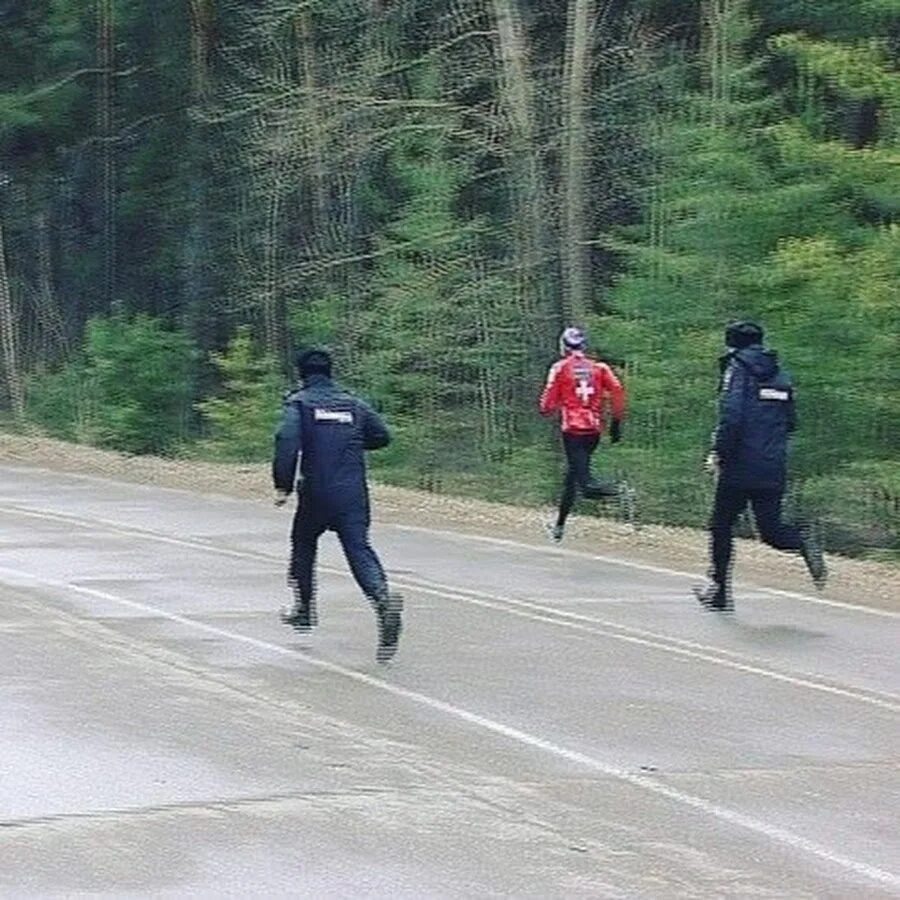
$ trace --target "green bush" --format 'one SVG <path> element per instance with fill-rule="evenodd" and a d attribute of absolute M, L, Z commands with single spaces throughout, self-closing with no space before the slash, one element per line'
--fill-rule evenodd
<path fill-rule="evenodd" d="M 26 401 L 25 416 L 27 421 L 37 425 L 48 434 L 59 439 L 73 441 L 87 441 L 91 415 L 93 394 L 89 386 L 84 358 L 78 358 L 60 370 L 43 370 L 31 374 L 26 383 Z"/>
<path fill-rule="evenodd" d="M 117 316 L 106 319 L 94 319 L 88 324 L 86 344 L 88 379 L 96 404 L 91 416 L 91 430 L 98 445 L 133 453 L 169 453 L 186 438 L 192 392 L 192 379 L 196 353 L 190 338 L 181 332 L 167 329 L 160 320 L 139 314 L 132 319 Z"/>
<path fill-rule="evenodd" d="M 261 461 L 271 454 L 273 432 L 279 416 L 279 395 L 284 386 L 273 357 L 259 353 L 247 327 L 241 327 L 224 353 L 212 354 L 212 360 L 222 381 L 221 396 L 202 400 L 196 406 L 207 424 L 210 436 L 201 442 L 199 450 L 218 459 L 247 462 Z"/>
<path fill-rule="evenodd" d="M 53 435 L 131 453 L 170 453 L 187 437 L 195 353 L 191 340 L 183 333 L 166 328 L 160 321 L 144 314 L 130 319 L 120 316 L 93 319 L 88 324 L 83 352 L 79 358 L 60 371 L 34 375 L 29 384 L 28 417 Z"/>

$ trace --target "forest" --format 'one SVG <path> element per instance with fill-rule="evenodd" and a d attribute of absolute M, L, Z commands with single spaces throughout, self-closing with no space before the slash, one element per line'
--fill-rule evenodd
<path fill-rule="evenodd" d="M 823 522 L 831 550 L 887 559 L 900 559 L 900 327 L 900 0 L 0 0 L 0 410 L 3 426 L 124 451 L 263 463 L 297 347 L 323 344 L 334 352 L 341 380 L 383 411 L 396 440 L 373 460 L 377 479 L 422 489 L 524 504 L 546 504 L 558 491 L 562 457 L 554 425 L 537 416 L 536 402 L 564 324 L 585 326 L 595 353 L 615 366 L 628 386 L 630 410 L 622 444 L 599 451 L 600 472 L 624 474 L 640 489 L 644 521 L 703 527 L 713 488 L 701 470 L 714 420 L 723 325 L 734 317 L 758 320 L 797 384 L 799 429 L 792 450 L 790 507 Z"/>

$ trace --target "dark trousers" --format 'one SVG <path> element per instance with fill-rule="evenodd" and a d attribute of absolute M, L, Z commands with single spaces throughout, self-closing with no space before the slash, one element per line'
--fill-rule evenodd
<path fill-rule="evenodd" d="M 372 599 L 382 596 L 387 589 L 386 575 L 379 559 L 369 541 L 367 519 L 359 514 L 339 516 L 331 524 L 305 512 L 300 504 L 294 518 L 291 537 L 292 548 L 289 572 L 289 581 L 300 603 L 307 607 L 313 602 L 315 591 L 315 565 L 318 540 L 327 529 L 336 532 L 355 580 L 366 597 Z"/>
<path fill-rule="evenodd" d="M 567 469 L 557 522 L 560 527 L 564 525 L 573 507 L 579 490 L 587 499 L 599 499 L 616 495 L 617 491 L 615 486 L 595 482 L 591 474 L 591 458 L 599 443 L 599 434 L 571 434 L 563 433 L 564 448 L 567 460 Z"/>
<path fill-rule="evenodd" d="M 757 527 L 763 541 L 776 549 L 788 551 L 799 551 L 802 547 L 802 539 L 799 529 L 794 525 L 781 521 L 783 489 L 749 489 L 732 486 L 720 479 L 717 485 L 715 502 L 710 524 L 712 564 L 712 576 L 716 583 L 723 586 L 728 584 L 733 550 L 733 525 L 749 501 L 752 507 Z"/>

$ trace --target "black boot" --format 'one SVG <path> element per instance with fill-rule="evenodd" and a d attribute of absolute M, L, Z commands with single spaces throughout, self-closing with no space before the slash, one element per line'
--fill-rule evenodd
<path fill-rule="evenodd" d="M 400 634 L 402 630 L 402 618 L 403 600 L 399 594 L 387 590 L 372 600 L 377 617 L 379 642 L 376 653 L 376 660 L 382 664 L 388 662 L 396 653 Z"/>
<path fill-rule="evenodd" d="M 727 586 L 719 584 L 711 579 L 705 587 L 693 587 L 694 594 L 699 603 L 708 610 L 724 612 L 733 612 L 733 601 L 729 590 Z"/>
<path fill-rule="evenodd" d="M 318 624 L 316 607 L 313 598 L 305 601 L 297 596 L 293 608 L 288 612 L 282 612 L 280 616 L 282 623 L 301 633 L 307 633 Z"/>
<path fill-rule="evenodd" d="M 807 528 L 803 530 L 801 554 L 805 562 L 816 589 L 822 590 L 827 582 L 828 574 L 821 541 L 813 528 Z"/>

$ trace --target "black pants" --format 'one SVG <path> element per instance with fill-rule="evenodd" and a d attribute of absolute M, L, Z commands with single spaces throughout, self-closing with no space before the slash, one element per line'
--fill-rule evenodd
<path fill-rule="evenodd" d="M 326 530 L 334 530 L 337 534 L 355 580 L 366 597 L 372 599 L 382 596 L 387 589 L 387 579 L 380 560 L 369 542 L 367 517 L 357 514 L 339 516 L 331 523 L 303 511 L 302 502 L 295 515 L 291 535 L 292 548 L 289 572 L 289 581 L 300 603 L 307 606 L 313 601 L 315 592 L 315 576 L 314 572 L 318 540 Z"/>
<path fill-rule="evenodd" d="M 571 434 L 563 433 L 563 440 L 567 461 L 567 469 L 557 522 L 560 527 L 564 525 L 574 505 L 579 490 L 585 498 L 594 499 L 616 496 L 617 490 L 615 486 L 594 481 L 591 474 L 591 458 L 599 443 L 599 434 Z"/>
<path fill-rule="evenodd" d="M 728 584 L 733 550 L 733 525 L 749 501 L 752 507 L 758 530 L 763 541 L 776 549 L 788 551 L 799 551 L 802 547 L 802 539 L 799 529 L 794 525 L 781 521 L 783 489 L 746 489 L 729 485 L 720 479 L 717 485 L 715 503 L 710 524 L 712 561 L 713 565 L 712 576 L 716 583 L 723 586 Z"/>

